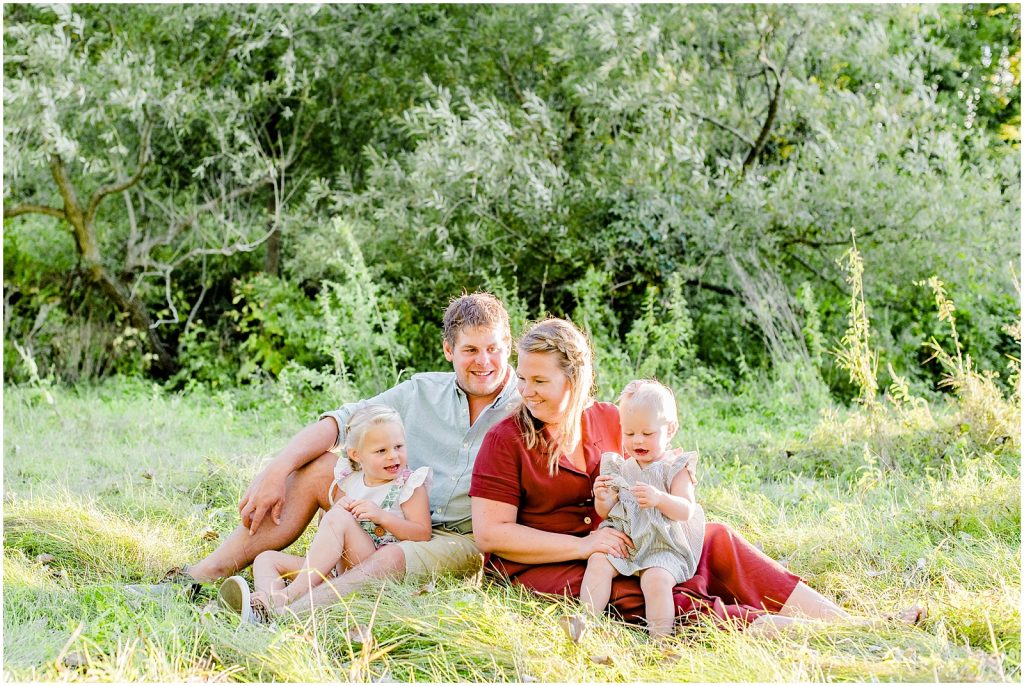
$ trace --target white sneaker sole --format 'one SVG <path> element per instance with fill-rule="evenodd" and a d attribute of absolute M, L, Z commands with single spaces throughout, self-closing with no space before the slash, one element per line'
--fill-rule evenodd
<path fill-rule="evenodd" d="M 251 594 L 246 580 L 239 576 L 232 576 L 225 580 L 221 585 L 218 591 L 218 598 L 222 606 L 239 615 L 242 622 L 249 622 L 252 611 L 250 601 Z"/>

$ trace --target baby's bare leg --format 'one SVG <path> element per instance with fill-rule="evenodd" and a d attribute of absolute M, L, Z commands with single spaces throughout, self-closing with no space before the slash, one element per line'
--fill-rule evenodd
<path fill-rule="evenodd" d="M 591 614 L 596 615 L 604 611 L 609 601 L 611 590 L 612 581 L 618 573 L 604 553 L 595 553 L 589 557 L 581 588 L 581 600 Z"/>
<path fill-rule="evenodd" d="M 254 584 L 256 592 L 268 598 L 273 609 L 279 609 L 288 603 L 285 578 L 292 577 L 305 566 L 305 558 L 276 551 L 266 551 L 257 556 L 253 564 L 253 570 Z"/>
<path fill-rule="evenodd" d="M 641 586 L 645 601 L 648 630 L 653 638 L 672 635 L 675 612 L 672 590 L 675 584 L 674 576 L 664 568 L 652 567 L 642 571 L 640 576 Z"/>
<path fill-rule="evenodd" d="M 342 569 L 346 570 L 370 556 L 377 548 L 352 514 L 340 507 L 333 507 L 322 519 L 316 534 L 308 549 L 303 570 L 287 588 L 287 604 L 292 602 L 320 584 L 340 562 Z"/>

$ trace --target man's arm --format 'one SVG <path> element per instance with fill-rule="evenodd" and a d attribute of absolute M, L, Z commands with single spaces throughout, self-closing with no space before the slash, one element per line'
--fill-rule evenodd
<path fill-rule="evenodd" d="M 257 531 L 268 514 L 275 523 L 280 523 L 280 512 L 285 503 L 285 484 L 289 475 L 325 453 L 344 446 L 344 427 L 354 411 L 369 404 L 382 404 L 390 406 L 404 416 L 408 402 L 415 393 L 414 384 L 410 379 L 369 399 L 346 404 L 335 411 L 324 413 L 318 421 L 303 428 L 255 478 L 240 500 L 239 509 L 242 524 L 249 529 L 251 534 Z"/>
<path fill-rule="evenodd" d="M 338 440 L 338 427 L 334 419 L 325 418 L 303 428 L 256 477 L 242 497 L 239 506 L 242 524 L 248 528 L 251 534 L 258 530 L 268 514 L 275 523 L 280 524 L 281 510 L 284 504 L 285 484 L 289 475 L 331 449 Z"/>

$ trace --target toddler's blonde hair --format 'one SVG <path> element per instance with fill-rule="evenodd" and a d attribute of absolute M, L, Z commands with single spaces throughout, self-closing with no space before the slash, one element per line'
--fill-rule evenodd
<path fill-rule="evenodd" d="M 660 420 L 679 426 L 676 403 L 673 391 L 662 383 L 652 379 L 641 379 L 629 382 L 620 395 L 617 402 L 620 412 L 628 408 L 649 409 L 656 412 Z"/>
<path fill-rule="evenodd" d="M 361 470 L 361 466 L 349 456 L 349 450 L 358 451 L 361 447 L 364 438 L 367 432 L 371 427 L 389 423 L 395 423 L 402 427 L 404 432 L 404 427 L 401 417 L 397 411 L 390 407 L 382 404 L 372 404 L 363 407 L 352 413 L 345 427 L 345 441 L 344 446 L 345 454 L 353 471 Z"/>

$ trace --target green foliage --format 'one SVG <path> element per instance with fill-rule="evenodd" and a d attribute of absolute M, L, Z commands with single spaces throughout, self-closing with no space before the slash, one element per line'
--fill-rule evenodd
<path fill-rule="evenodd" d="M 319 361 L 309 353 L 315 328 L 313 321 L 316 313 L 314 305 L 299 288 L 288 282 L 272 276 L 258 274 L 245 282 L 236 284 L 233 302 L 241 307 L 228 313 L 230 319 L 234 320 L 236 333 L 241 337 L 240 356 L 242 361 L 238 373 L 239 379 L 245 379 L 258 369 L 277 376 L 289 361 L 314 365 Z"/>
<path fill-rule="evenodd" d="M 225 6 L 77 5 L 70 9 L 5 5 L 5 210 L 64 206 L 49 164 L 57 153 L 85 211 L 94 198 L 94 255 L 57 215 L 23 214 L 5 219 L 5 372 L 9 378 L 29 378 L 13 340 L 34 357 L 41 376 L 72 382 L 119 372 L 160 376 L 161 359 L 152 359 L 155 338 L 181 371 L 171 385 L 256 383 L 290 368 L 299 394 L 328 392 L 327 368 L 348 375 L 345 387 L 379 388 L 407 370 L 439 367 L 439 312 L 454 294 L 485 288 L 501 291 L 519 323 L 547 313 L 579 319 L 593 335 L 607 389 L 640 372 L 731 388 L 751 384 L 764 369 L 807 386 L 816 368 L 838 400 L 863 394 L 826 350 L 850 328 L 847 289 L 837 264 L 856 225 L 860 257 L 872 267 L 861 297 L 872 305 L 871 349 L 885 359 L 876 383 L 886 387 L 889 362 L 914 394 L 932 393 L 942 372 L 920 366 L 922 342 L 951 343 L 914 283 L 937 273 L 959 295 L 958 328 L 963 353 L 984 369 L 1002 369 L 1018 347 L 1003 327 L 1020 314 L 1007 264 L 1019 258 L 1019 7 L 1015 5 L 874 6 L 754 5 Z M 110 282 L 122 286 L 153 324 L 141 323 L 109 294 Z M 329 310 L 344 344 L 328 345 L 314 319 Z M 686 316 L 652 326 L 684 301 Z M 122 192 L 99 192 L 138 173 Z M 96 288 L 96 269 L 108 274 L 107 288 Z"/>
<path fill-rule="evenodd" d="M 842 346 L 833 353 L 841 367 L 849 373 L 850 381 L 857 387 L 859 394 L 856 400 L 870 409 L 876 407 L 878 386 L 876 378 L 878 359 L 878 353 L 872 349 L 870 342 L 870 324 L 863 289 L 864 262 L 854 240 L 853 246 L 844 254 L 841 264 L 847 274 L 846 279 L 850 287 L 850 305 L 847 330 L 841 341 Z"/>

